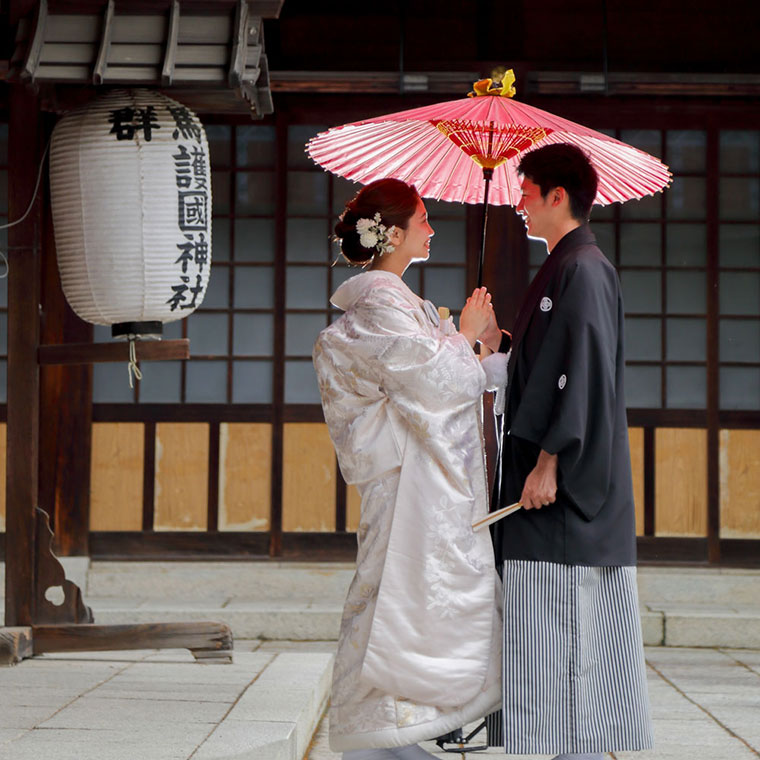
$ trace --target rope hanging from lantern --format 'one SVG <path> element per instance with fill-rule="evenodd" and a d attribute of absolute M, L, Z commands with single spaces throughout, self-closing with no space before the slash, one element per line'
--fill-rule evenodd
<path fill-rule="evenodd" d="M 137 363 L 136 352 L 136 336 L 132 335 L 129 338 L 129 355 L 128 372 L 130 388 L 134 388 L 133 376 L 139 382 L 142 378 L 142 373 Z"/>

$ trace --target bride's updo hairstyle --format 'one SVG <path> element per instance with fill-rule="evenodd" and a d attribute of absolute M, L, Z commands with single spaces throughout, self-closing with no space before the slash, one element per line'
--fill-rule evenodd
<path fill-rule="evenodd" d="M 393 226 L 403 229 L 407 229 L 409 221 L 416 210 L 420 198 L 414 186 L 397 179 L 387 178 L 370 183 L 359 191 L 355 197 L 348 202 L 334 229 L 335 238 L 340 242 L 342 254 L 349 264 L 368 264 L 377 252 L 376 248 L 367 248 L 361 245 L 360 236 L 357 230 L 357 220 L 362 219 L 374 219 L 376 213 L 380 214 L 380 222 L 389 229 Z"/>

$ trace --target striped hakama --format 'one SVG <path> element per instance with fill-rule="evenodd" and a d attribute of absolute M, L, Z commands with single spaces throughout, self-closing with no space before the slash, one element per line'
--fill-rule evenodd
<path fill-rule="evenodd" d="M 642 644 L 635 567 L 581 566 L 539 561 L 509 560 L 504 562 L 504 612 L 505 642 L 503 662 L 505 752 L 511 754 L 586 753 L 648 749 L 654 745 Z"/>

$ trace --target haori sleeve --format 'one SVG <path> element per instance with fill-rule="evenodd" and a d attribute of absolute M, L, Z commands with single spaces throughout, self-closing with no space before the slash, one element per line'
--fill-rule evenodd
<path fill-rule="evenodd" d="M 510 428 L 510 434 L 531 441 L 547 452 L 558 456 L 558 484 L 588 520 L 593 519 L 604 503 L 609 489 L 612 461 L 618 341 L 618 285 L 614 270 L 606 261 L 580 258 L 568 266 L 552 311 L 552 319 L 535 360 L 524 392 Z"/>
<path fill-rule="evenodd" d="M 424 322 L 427 318 L 421 309 L 411 304 L 391 289 L 377 289 L 355 306 L 354 313 L 357 328 L 367 333 L 369 337 L 364 343 L 368 351 L 367 361 L 390 400 L 402 410 L 410 404 L 430 411 L 449 410 L 464 404 L 469 404 L 481 396 L 486 386 L 485 373 L 465 337 L 458 333 L 447 335 L 431 330 Z"/>

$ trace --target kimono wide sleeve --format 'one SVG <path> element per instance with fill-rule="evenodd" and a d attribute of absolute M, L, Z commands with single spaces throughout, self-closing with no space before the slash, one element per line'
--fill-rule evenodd
<path fill-rule="evenodd" d="M 433 413 L 459 408 L 480 397 L 485 389 L 485 373 L 465 337 L 459 333 L 448 335 L 426 329 L 424 313 L 397 298 L 392 291 L 379 291 L 355 306 L 353 317 L 355 329 L 368 332 L 369 339 L 366 343 L 367 359 L 391 401 L 405 415 L 410 414 L 413 406 Z"/>
<path fill-rule="evenodd" d="M 610 487 L 616 398 L 616 364 L 620 345 L 619 326 L 619 288 L 615 270 L 600 254 L 596 256 L 578 257 L 567 263 L 562 273 L 552 311 L 551 320 L 534 360 L 528 381 L 512 422 L 510 435 L 528 440 L 547 452 L 558 456 L 558 485 L 588 520 L 593 519 L 602 507 Z"/>

